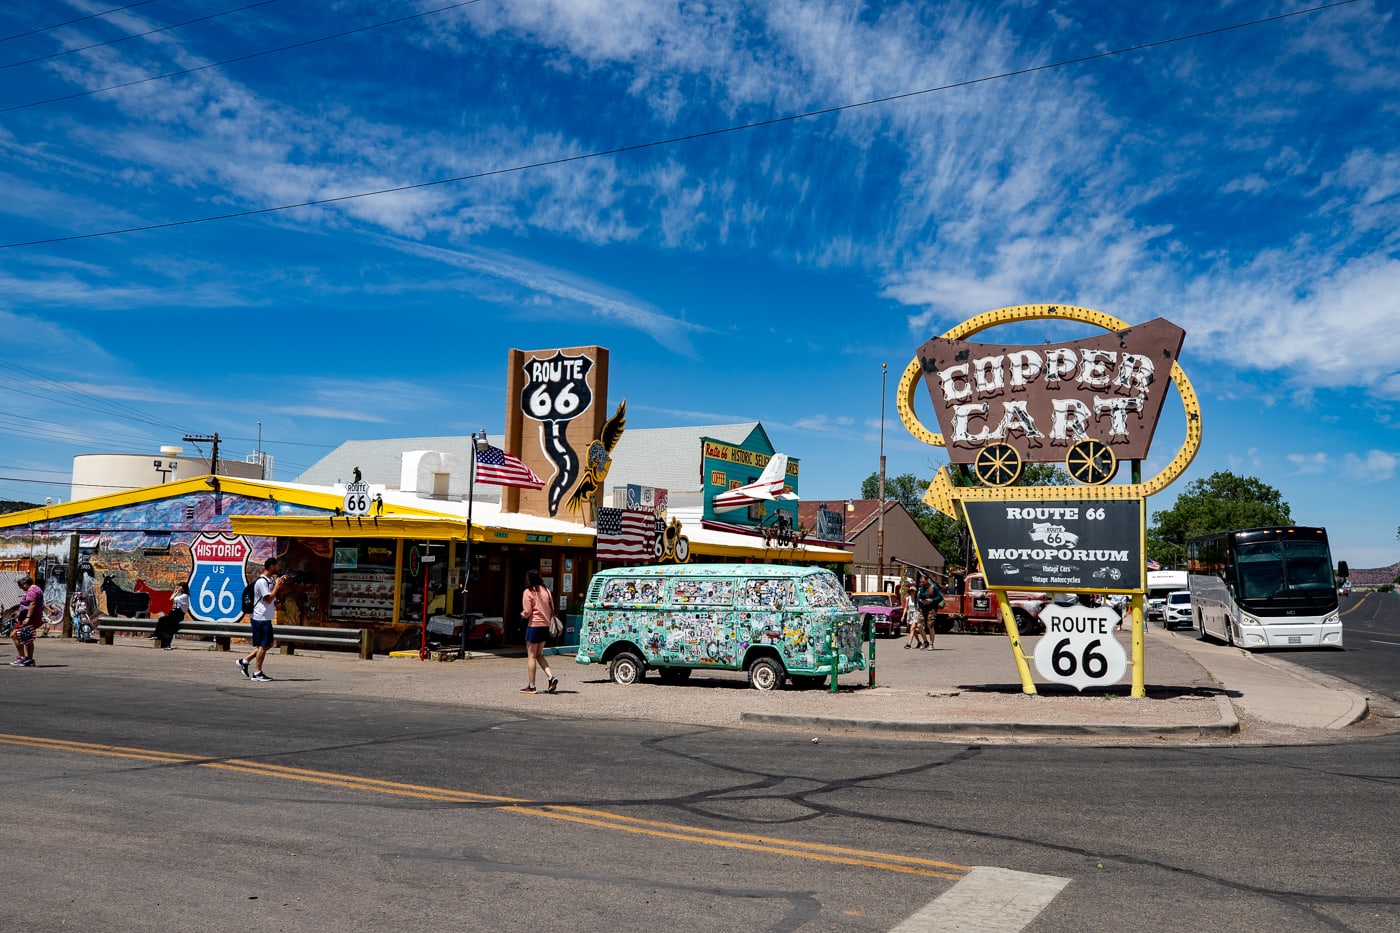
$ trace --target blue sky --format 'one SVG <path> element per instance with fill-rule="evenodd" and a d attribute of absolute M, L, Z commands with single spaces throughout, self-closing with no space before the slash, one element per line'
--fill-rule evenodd
<path fill-rule="evenodd" d="M 1400 114 L 1400 29 L 1388 5 L 1362 0 L 1220 32 L 1310 5 L 1243 0 L 1216 4 L 729 2 L 669 4 L 652 0 L 483 0 L 376 28 L 363 28 L 450 4 L 273 1 L 244 9 L 205 0 L 66 2 L 17 2 L 0 11 L 0 498 L 62 500 L 75 453 L 154 450 L 187 434 L 221 434 L 224 457 L 250 454 L 259 436 L 288 480 L 343 440 L 502 429 L 506 350 L 599 343 L 611 350 L 611 404 L 625 398 L 634 428 L 762 420 L 778 449 L 800 460 L 803 499 L 847 499 L 880 464 L 882 363 L 888 364 L 883 444 L 889 473 L 931 476 L 943 454 L 910 438 L 894 410 L 898 377 L 923 341 L 984 310 L 1043 301 L 1085 306 L 1135 323 L 1165 316 L 1188 331 L 1181 361 L 1204 406 L 1205 443 L 1189 472 L 1147 508 L 1166 509 L 1188 481 L 1228 468 L 1280 489 L 1297 522 L 1328 526 L 1337 557 L 1362 568 L 1400 561 Z M 1144 474 L 1156 474 L 1182 444 L 1180 404 L 1173 392 Z M 1097 329 L 1071 324 L 985 332 L 997 344 L 1094 335 Z M 137 232 L 113 232 L 394 189 L 392 193 Z M 838 107 L 840 111 L 594 157 L 583 156 Z"/>

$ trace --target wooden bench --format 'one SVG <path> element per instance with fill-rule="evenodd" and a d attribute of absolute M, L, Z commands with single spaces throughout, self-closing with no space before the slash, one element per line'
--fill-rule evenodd
<path fill-rule="evenodd" d="M 356 648 L 361 659 L 370 660 L 373 656 L 373 635 L 369 629 L 274 625 L 274 639 L 283 654 L 293 655 L 296 645 Z M 251 625 L 247 623 L 225 623 L 187 619 L 179 625 L 178 634 L 182 635 L 212 638 L 219 650 L 228 651 L 234 638 L 251 639 Z M 99 618 L 97 627 L 100 643 L 111 646 L 116 632 L 128 632 L 154 634 L 157 619 L 140 617 L 135 618 L 104 616 Z"/>

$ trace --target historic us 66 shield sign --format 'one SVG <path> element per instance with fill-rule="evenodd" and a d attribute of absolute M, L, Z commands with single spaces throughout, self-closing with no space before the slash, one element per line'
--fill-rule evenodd
<path fill-rule="evenodd" d="M 1100 687 L 1117 683 L 1125 675 L 1127 659 L 1124 650 L 1112 633 L 1120 616 L 1109 607 L 1061 606 L 1052 604 L 1042 611 L 1040 618 L 1046 625 L 1046 632 L 1037 645 L 1033 656 L 1037 669 L 1046 680 L 1068 684 L 1081 691 L 1088 687 Z"/>
<path fill-rule="evenodd" d="M 241 596 L 244 586 L 244 567 L 250 548 L 241 536 L 205 534 L 199 535 L 191 545 L 194 567 L 189 581 L 192 612 L 198 619 L 221 622 L 234 622 L 242 615 Z"/>

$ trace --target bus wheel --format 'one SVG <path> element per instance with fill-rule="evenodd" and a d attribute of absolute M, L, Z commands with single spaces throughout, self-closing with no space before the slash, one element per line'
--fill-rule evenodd
<path fill-rule="evenodd" d="M 1234 647 L 1236 643 L 1234 637 L 1232 621 L 1227 620 L 1224 627 L 1225 631 L 1225 639 L 1227 646 Z"/>
<path fill-rule="evenodd" d="M 781 689 L 785 676 L 785 672 L 780 662 L 768 657 L 761 657 L 754 660 L 748 668 L 748 680 L 750 685 L 756 689 L 766 691 Z"/>
<path fill-rule="evenodd" d="M 609 670 L 609 676 L 616 683 L 623 685 L 631 685 L 643 679 L 645 669 L 644 662 L 634 653 L 624 651 L 615 656 L 610 663 Z"/>

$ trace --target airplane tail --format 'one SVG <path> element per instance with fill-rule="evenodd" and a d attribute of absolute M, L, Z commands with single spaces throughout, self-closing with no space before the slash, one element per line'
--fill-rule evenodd
<path fill-rule="evenodd" d="M 767 484 L 781 481 L 785 482 L 787 461 L 787 454 L 775 453 L 769 460 L 757 482 L 761 484 Z"/>

